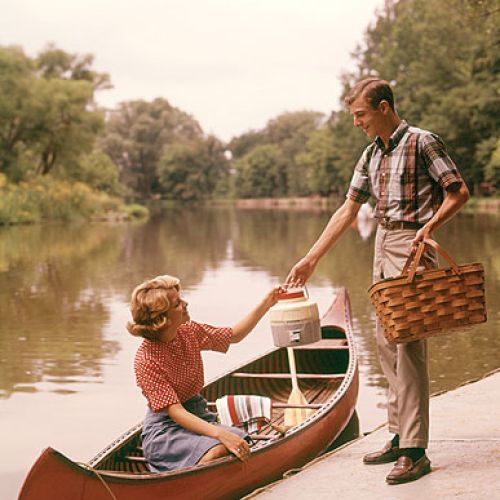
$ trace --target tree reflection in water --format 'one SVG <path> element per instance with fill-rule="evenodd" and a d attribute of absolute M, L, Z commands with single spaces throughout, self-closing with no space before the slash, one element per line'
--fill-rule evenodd
<path fill-rule="evenodd" d="M 245 270 L 241 283 L 235 285 L 244 294 L 245 284 L 255 270 L 267 273 L 274 282 L 282 282 L 291 266 L 305 253 L 328 221 L 330 212 L 318 210 L 311 212 L 298 211 L 219 208 L 176 208 L 162 211 L 144 223 L 65 225 L 47 225 L 0 228 L 0 396 L 7 397 L 14 392 L 45 390 L 64 392 L 78 391 L 79 383 L 101 382 L 103 364 L 114 357 L 120 348 L 120 340 L 106 338 L 104 331 L 110 320 L 109 303 L 116 302 L 125 310 L 132 288 L 144 279 L 163 273 L 179 275 L 186 290 L 196 288 L 208 273 L 222 270 L 223 264 L 229 261 Z M 458 262 L 482 261 L 486 267 L 489 322 L 470 332 L 430 340 L 432 391 L 453 387 L 470 378 L 479 376 L 500 365 L 499 317 L 495 305 L 500 297 L 499 217 L 483 215 L 471 216 L 463 215 L 438 232 L 437 238 Z M 374 234 L 364 240 L 357 231 L 351 230 L 320 263 L 311 281 L 311 286 L 332 287 L 346 286 L 350 292 L 363 384 L 383 390 L 385 384 L 377 359 L 374 335 L 374 314 L 365 294 L 370 284 Z M 114 325 L 120 332 L 124 325 Z"/>

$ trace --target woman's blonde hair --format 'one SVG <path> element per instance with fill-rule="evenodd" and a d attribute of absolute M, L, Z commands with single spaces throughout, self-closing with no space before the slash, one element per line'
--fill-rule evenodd
<path fill-rule="evenodd" d="M 130 309 L 132 314 L 133 321 L 127 323 L 127 329 L 132 335 L 143 337 L 150 340 L 155 340 L 162 329 L 171 324 L 167 314 L 171 304 L 168 298 L 167 291 L 171 289 L 180 290 L 180 280 L 175 277 L 167 275 L 162 275 L 147 281 L 137 286 L 132 293 Z"/>

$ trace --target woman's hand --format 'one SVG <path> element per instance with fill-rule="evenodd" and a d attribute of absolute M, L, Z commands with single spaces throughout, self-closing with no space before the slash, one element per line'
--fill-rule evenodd
<path fill-rule="evenodd" d="M 233 334 L 231 339 L 231 343 L 237 343 L 244 339 L 255 327 L 262 317 L 266 314 L 270 307 L 274 305 L 278 300 L 279 294 L 284 290 L 279 286 L 275 286 L 259 303 L 252 311 L 232 327 Z"/>
<path fill-rule="evenodd" d="M 263 300 L 263 304 L 267 311 L 270 307 L 271 307 L 276 304 L 279 298 L 280 293 L 286 292 L 285 291 L 285 289 L 280 286 L 275 286 L 271 291 L 267 293 Z"/>
<path fill-rule="evenodd" d="M 246 461 L 250 456 L 250 446 L 244 439 L 237 435 L 231 432 L 221 428 L 217 438 L 226 448 L 229 452 L 233 454 L 242 461 Z"/>
<path fill-rule="evenodd" d="M 189 412 L 179 403 L 169 405 L 167 413 L 177 424 L 195 433 L 208 436 L 218 440 L 225 446 L 227 450 L 241 460 L 244 461 L 248 459 L 250 455 L 250 448 L 247 442 L 238 435 L 234 434 L 227 430 L 217 425 L 212 424 Z"/>

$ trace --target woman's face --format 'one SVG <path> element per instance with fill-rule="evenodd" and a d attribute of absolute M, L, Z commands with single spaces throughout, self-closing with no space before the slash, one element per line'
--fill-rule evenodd
<path fill-rule="evenodd" d="M 170 308 L 168 309 L 167 316 L 171 323 L 168 329 L 171 331 L 176 332 L 177 328 L 182 324 L 187 322 L 190 318 L 188 313 L 187 308 L 188 303 L 184 300 L 182 298 L 178 290 L 174 288 L 167 290 L 167 294 L 170 304 Z"/>

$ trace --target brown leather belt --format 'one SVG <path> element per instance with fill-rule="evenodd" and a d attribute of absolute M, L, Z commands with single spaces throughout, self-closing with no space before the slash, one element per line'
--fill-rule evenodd
<path fill-rule="evenodd" d="M 380 226 L 387 230 L 417 230 L 423 227 L 423 224 L 415 222 L 407 221 L 389 221 L 385 219 L 379 219 L 378 222 Z"/>

